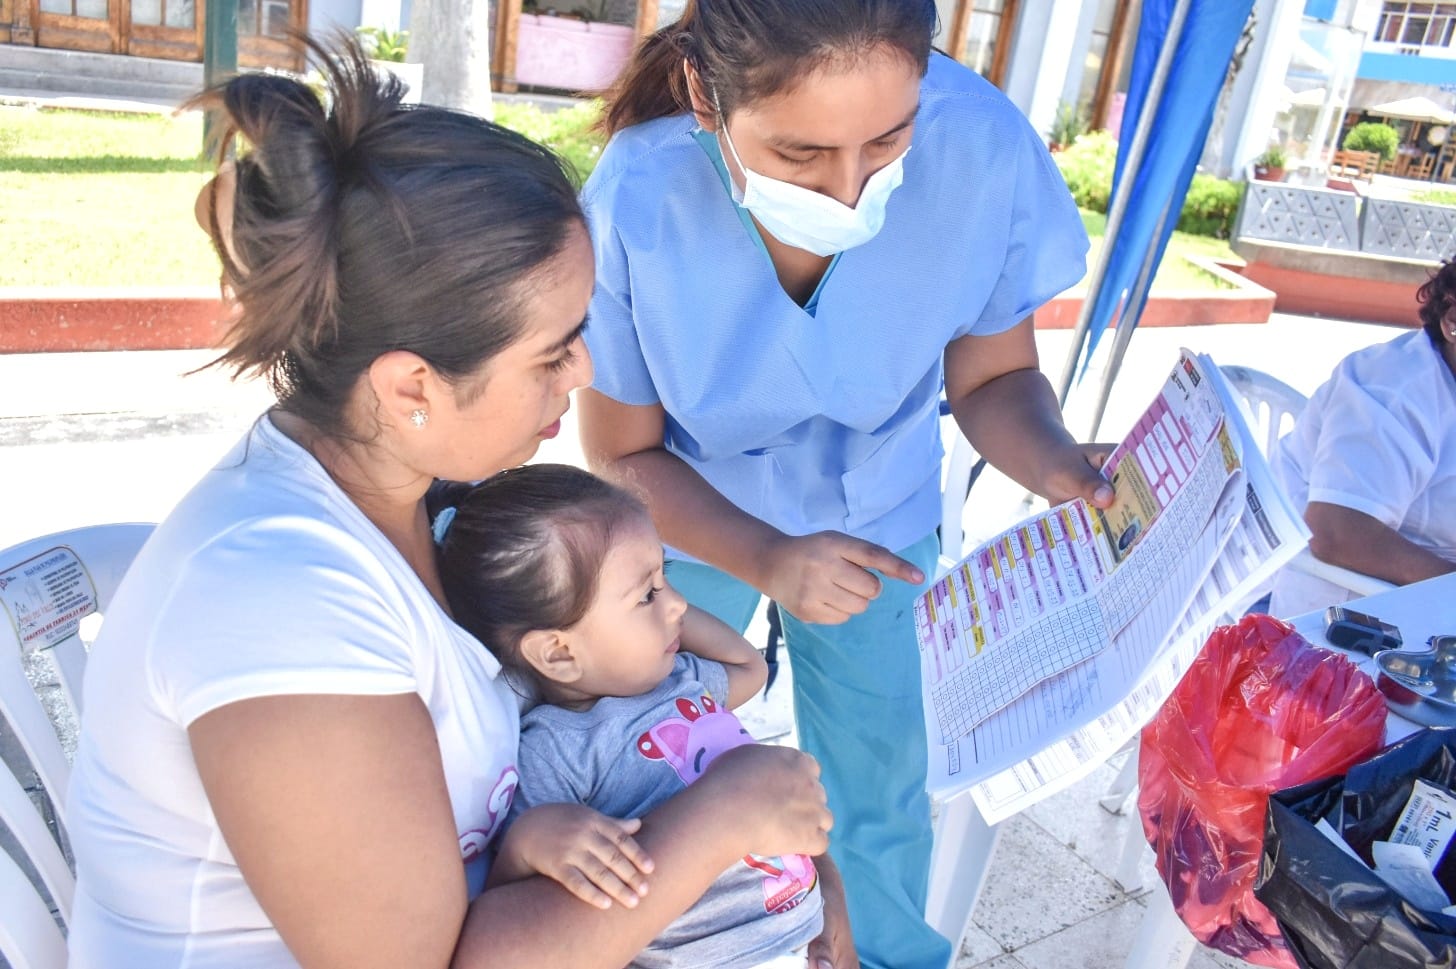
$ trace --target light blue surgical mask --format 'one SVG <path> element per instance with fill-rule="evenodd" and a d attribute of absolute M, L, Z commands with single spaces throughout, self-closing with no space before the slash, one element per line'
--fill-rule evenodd
<path fill-rule="evenodd" d="M 883 228 L 889 196 L 903 183 L 903 164 L 909 148 L 867 179 L 856 205 L 850 207 L 824 194 L 750 170 L 743 164 L 728 133 L 726 122 L 719 110 L 719 128 L 731 154 L 743 174 L 745 183 L 741 190 L 731 178 L 733 200 L 751 213 L 763 228 L 784 244 L 822 256 L 830 256 L 866 243 Z"/>

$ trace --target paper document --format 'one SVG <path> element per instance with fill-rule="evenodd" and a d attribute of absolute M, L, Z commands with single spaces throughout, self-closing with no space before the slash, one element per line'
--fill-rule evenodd
<path fill-rule="evenodd" d="M 1162 390 L 1103 467 L 1116 492 L 1113 506 L 1101 511 L 1078 499 L 1037 515 L 977 547 L 915 604 L 930 757 L 928 790 L 942 797 L 972 788 L 983 817 L 993 823 L 1072 783 L 1111 755 L 1147 721 L 1167 697 L 1220 617 L 1304 547 L 1309 535 L 1274 481 L 1232 393 L 1208 358 L 1184 352 Z"/>

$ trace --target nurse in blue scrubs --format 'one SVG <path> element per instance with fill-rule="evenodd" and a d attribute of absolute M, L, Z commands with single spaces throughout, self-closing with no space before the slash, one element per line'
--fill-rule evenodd
<path fill-rule="evenodd" d="M 1030 316 L 1037 307 L 1084 276 L 1087 240 L 1072 200 L 1036 131 L 998 89 L 932 49 L 934 0 L 695 0 L 680 20 L 647 40 L 607 101 L 611 139 L 583 192 L 599 272 L 586 336 L 596 367 L 595 384 L 579 400 L 584 446 L 594 469 L 634 486 L 646 499 L 670 551 L 669 579 L 691 600 L 742 630 L 764 594 L 783 606 L 801 745 L 819 759 L 835 820 L 831 850 L 844 876 L 853 932 L 863 965 L 877 969 L 945 969 L 951 945 L 923 922 L 931 842 L 925 782 L 926 747 L 911 606 L 935 569 L 941 459 L 937 404 L 944 390 L 961 429 L 986 458 L 1028 488 L 1055 501 L 1081 495 L 1106 506 L 1111 490 L 1063 425 L 1054 394 L 1039 369 Z"/>

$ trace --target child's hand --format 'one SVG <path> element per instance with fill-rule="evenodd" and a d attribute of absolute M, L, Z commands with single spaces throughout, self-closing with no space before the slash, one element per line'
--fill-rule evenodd
<path fill-rule="evenodd" d="M 808 947 L 808 969 L 859 969 L 860 965 L 855 949 L 848 917 L 843 885 L 838 872 L 827 854 L 813 859 L 820 876 L 820 887 L 823 899 L 823 931 Z"/>
<path fill-rule="evenodd" d="M 641 828 L 640 819 L 614 820 L 581 804 L 544 804 L 527 810 L 511 827 L 501 852 L 513 852 L 516 863 L 558 882 L 578 898 L 601 909 L 610 908 L 613 901 L 632 909 L 648 891 L 646 876 L 653 870 L 653 862 L 631 836 Z"/>

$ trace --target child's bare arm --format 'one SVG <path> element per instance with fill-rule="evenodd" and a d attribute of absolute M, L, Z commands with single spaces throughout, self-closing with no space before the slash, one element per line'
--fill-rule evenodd
<path fill-rule="evenodd" d="M 724 666 L 728 681 L 728 693 L 727 706 L 732 710 L 750 699 L 763 687 L 767 677 L 767 664 L 759 653 L 749 642 L 711 614 L 689 605 L 683 618 L 681 639 L 683 648 L 699 657 L 717 662 Z"/>
<path fill-rule="evenodd" d="M 610 907 L 613 901 L 632 909 L 647 891 L 647 877 L 654 863 L 631 836 L 642 826 L 638 819 L 616 820 L 582 805 L 558 803 L 538 805 L 525 811 L 505 832 L 486 882 L 487 889 L 540 874 L 555 880 L 580 899 L 601 908 Z"/>

